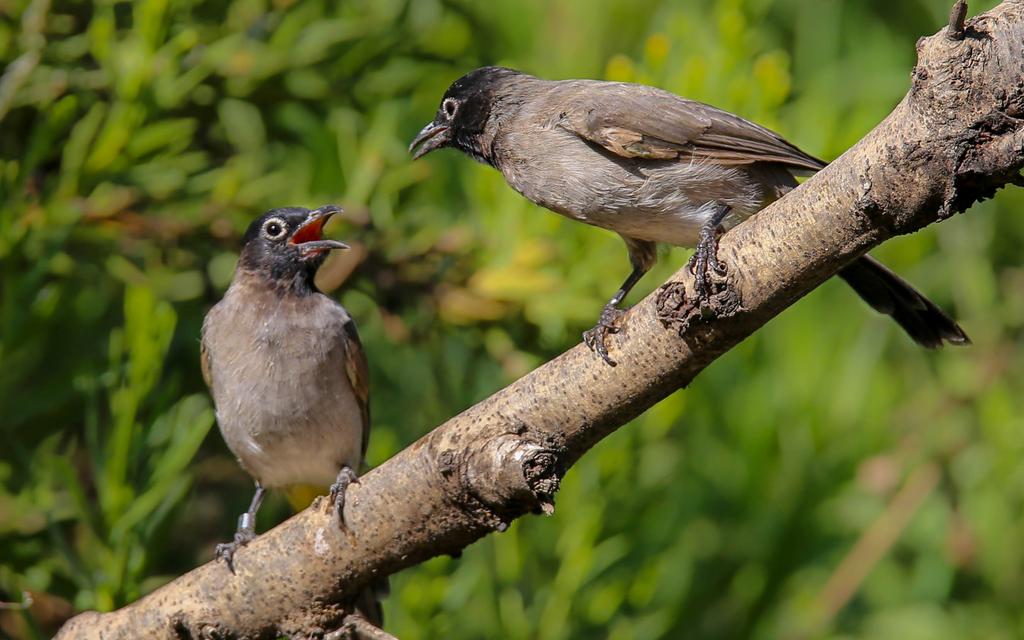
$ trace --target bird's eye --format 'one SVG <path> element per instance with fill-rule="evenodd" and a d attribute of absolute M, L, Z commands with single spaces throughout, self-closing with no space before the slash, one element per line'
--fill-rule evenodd
<path fill-rule="evenodd" d="M 451 98 L 446 98 L 442 104 L 442 108 L 446 116 L 450 119 L 454 116 L 456 112 L 458 107 L 458 103 L 455 99 Z"/>
<path fill-rule="evenodd" d="M 273 218 L 264 223 L 263 229 L 263 233 L 266 238 L 273 240 L 281 239 L 286 234 L 286 228 L 284 222 L 278 218 Z"/>

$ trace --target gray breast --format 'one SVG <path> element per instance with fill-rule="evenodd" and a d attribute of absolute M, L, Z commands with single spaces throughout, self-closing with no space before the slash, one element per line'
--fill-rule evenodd
<path fill-rule="evenodd" d="M 300 484 L 330 485 L 344 463 L 357 470 L 361 461 L 363 429 L 362 413 L 345 371 L 346 340 L 344 327 L 350 318 L 342 307 L 324 295 L 284 296 L 236 282 L 218 305 L 211 310 L 204 325 L 203 340 L 209 356 L 211 382 L 220 429 L 228 445 L 245 469 L 265 486 L 276 487 Z"/>

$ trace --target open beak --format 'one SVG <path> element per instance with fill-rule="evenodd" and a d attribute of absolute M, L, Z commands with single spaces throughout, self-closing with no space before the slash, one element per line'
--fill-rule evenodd
<path fill-rule="evenodd" d="M 413 157 L 414 160 L 419 158 L 434 150 L 444 146 L 449 142 L 449 126 L 431 121 L 418 134 L 411 143 L 409 147 L 409 152 L 414 152 Z"/>
<path fill-rule="evenodd" d="M 342 211 L 340 207 L 333 205 L 325 205 L 311 212 L 301 226 L 294 232 L 289 240 L 291 244 L 298 246 L 304 257 L 317 254 L 335 249 L 350 249 L 348 245 L 337 240 L 323 239 L 322 234 L 324 226 L 333 215 Z"/>

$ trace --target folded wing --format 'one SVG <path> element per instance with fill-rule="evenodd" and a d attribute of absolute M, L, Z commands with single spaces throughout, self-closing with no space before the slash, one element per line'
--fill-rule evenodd
<path fill-rule="evenodd" d="M 657 160 L 694 159 L 725 165 L 740 165 L 758 162 L 778 163 L 798 171 L 817 171 L 827 164 L 805 153 L 770 130 L 709 105 L 685 99 L 662 90 L 637 84 L 579 81 L 568 88 L 567 107 L 559 122 L 561 126 L 619 156 Z"/>

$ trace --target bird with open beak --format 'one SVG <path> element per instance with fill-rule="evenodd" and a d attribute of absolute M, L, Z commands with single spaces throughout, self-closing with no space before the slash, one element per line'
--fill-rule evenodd
<path fill-rule="evenodd" d="M 222 300 L 209 311 L 202 326 L 201 359 L 204 377 L 214 399 L 219 427 L 228 447 L 255 481 L 256 490 L 249 509 L 241 516 L 233 542 L 219 545 L 216 553 L 233 569 L 235 551 L 255 537 L 255 517 L 267 489 L 287 489 L 295 496 L 308 493 L 306 486 L 329 491 L 342 526 L 344 522 L 344 496 L 364 458 L 370 432 L 368 366 L 353 320 L 340 304 L 317 290 L 313 278 L 330 251 L 349 248 L 344 243 L 323 237 L 324 224 L 341 209 L 331 205 L 312 210 L 294 207 L 273 209 L 254 221 L 247 230 L 233 280 Z M 305 506 L 300 498 L 292 502 L 298 508 Z"/>
<path fill-rule="evenodd" d="M 772 131 L 717 108 L 644 85 L 590 80 L 547 81 L 504 67 L 481 67 L 456 80 L 445 92 L 435 116 L 414 139 L 409 147 L 415 158 L 449 146 L 499 170 L 510 186 L 534 203 L 575 220 L 617 232 L 625 242 L 633 270 L 604 308 L 596 326 L 584 333 L 585 343 L 611 365 L 606 336 L 618 330 L 622 300 L 654 263 L 657 243 L 697 248 L 690 262 L 699 299 L 709 297 L 711 273 L 724 274 L 725 268 L 717 259 L 718 234 L 750 217 L 797 186 L 796 175 L 815 172 L 826 165 Z M 873 309 L 891 316 L 915 342 L 927 347 L 970 342 L 964 332 L 947 314 L 905 281 L 869 256 L 862 256 L 838 273 Z"/>

